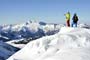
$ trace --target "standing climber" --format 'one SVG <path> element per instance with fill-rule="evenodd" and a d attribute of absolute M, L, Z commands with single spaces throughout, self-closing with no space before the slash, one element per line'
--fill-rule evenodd
<path fill-rule="evenodd" d="M 68 12 L 65 14 L 66 18 L 66 26 L 70 27 L 70 12 Z"/>
<path fill-rule="evenodd" d="M 73 20 L 72 23 L 72 28 L 75 24 L 75 27 L 77 27 L 78 17 L 76 13 L 75 13 L 72 19 Z"/>

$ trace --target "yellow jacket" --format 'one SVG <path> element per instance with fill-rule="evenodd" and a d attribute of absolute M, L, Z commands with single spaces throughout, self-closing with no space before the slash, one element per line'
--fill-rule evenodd
<path fill-rule="evenodd" d="M 69 12 L 65 14 L 66 18 L 66 20 L 70 20 L 70 13 Z"/>

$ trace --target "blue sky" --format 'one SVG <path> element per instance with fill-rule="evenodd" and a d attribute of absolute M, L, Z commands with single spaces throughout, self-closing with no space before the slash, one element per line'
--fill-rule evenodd
<path fill-rule="evenodd" d="M 90 0 L 0 0 L 0 24 L 6 24 L 21 23 L 25 22 L 29 20 L 43 21 L 49 23 L 65 23 L 65 18 L 64 14 L 68 11 L 70 11 L 71 15 L 71 19 L 74 13 L 78 13 L 77 14 L 79 17 L 79 22 L 85 23 L 89 23 L 90 17 L 89 18 L 90 14 Z"/>

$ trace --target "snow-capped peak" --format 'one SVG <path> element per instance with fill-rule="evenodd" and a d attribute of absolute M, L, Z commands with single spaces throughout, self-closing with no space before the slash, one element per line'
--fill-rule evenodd
<path fill-rule="evenodd" d="M 85 28 L 76 28 L 62 27 L 59 33 L 55 34 L 55 35 L 43 37 L 34 41 L 30 42 L 22 49 L 13 55 L 8 59 L 6 60 L 16 60 L 14 59 L 19 60 L 89 60 L 90 58 L 90 30 Z"/>

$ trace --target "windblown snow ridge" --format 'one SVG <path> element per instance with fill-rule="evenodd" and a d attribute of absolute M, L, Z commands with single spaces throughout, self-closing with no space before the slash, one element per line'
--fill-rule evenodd
<path fill-rule="evenodd" d="M 56 34 L 51 36 L 47 36 L 36 40 L 28 43 L 25 47 L 18 52 L 13 55 L 8 59 L 6 60 L 16 60 L 14 59 L 19 60 L 51 60 L 49 59 L 54 60 L 89 60 L 90 58 L 90 31 L 89 29 L 81 28 L 74 28 L 62 27 L 59 33 Z"/>

